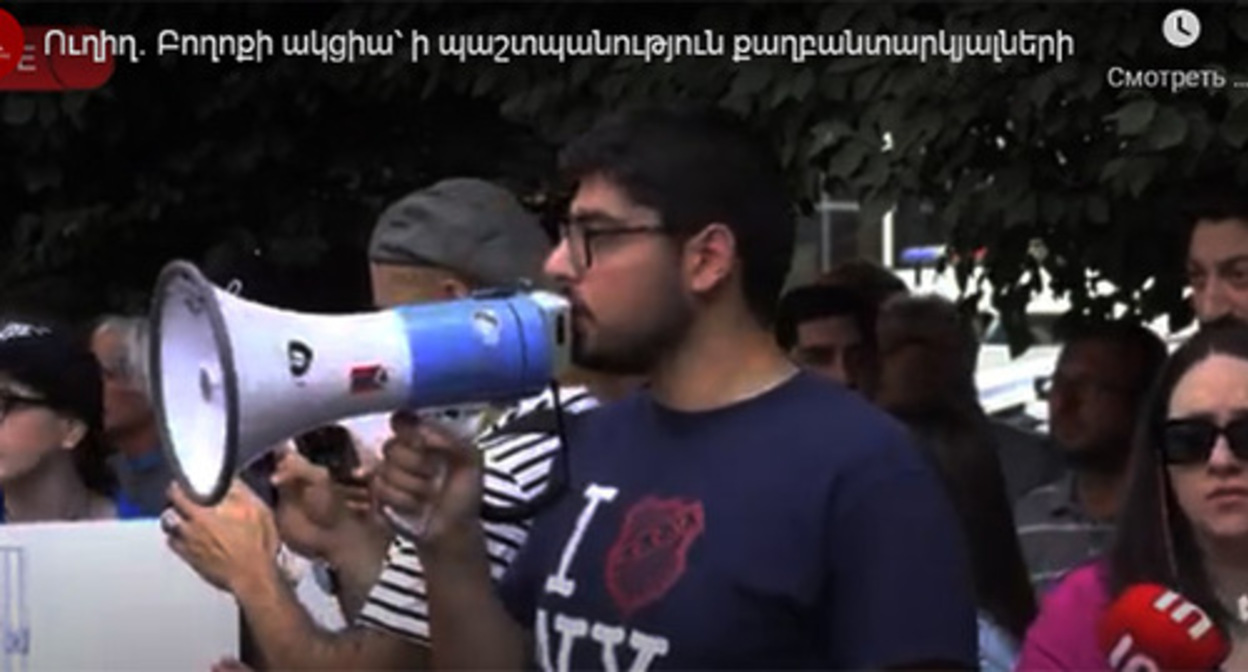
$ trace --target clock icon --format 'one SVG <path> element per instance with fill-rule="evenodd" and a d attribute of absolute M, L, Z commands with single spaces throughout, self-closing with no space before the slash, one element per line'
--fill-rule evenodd
<path fill-rule="evenodd" d="M 1201 32 L 1201 23 L 1198 17 L 1191 11 L 1184 9 L 1180 9 L 1170 12 L 1164 19 L 1162 28 L 1163 36 L 1173 46 L 1179 48 L 1186 48 L 1192 45 L 1199 39 Z"/>

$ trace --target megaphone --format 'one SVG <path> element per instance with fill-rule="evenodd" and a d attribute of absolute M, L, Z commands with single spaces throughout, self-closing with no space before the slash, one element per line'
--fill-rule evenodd
<path fill-rule="evenodd" d="M 567 300 L 544 291 L 496 290 L 482 292 L 461 300 L 349 315 L 303 314 L 248 301 L 210 283 L 193 264 L 176 260 L 164 268 L 158 278 L 151 310 L 147 358 L 151 396 L 165 455 L 177 480 L 192 500 L 207 507 L 221 501 L 236 473 L 277 444 L 296 435 L 350 417 L 389 411 L 515 400 L 542 392 L 570 362 L 570 329 Z"/>

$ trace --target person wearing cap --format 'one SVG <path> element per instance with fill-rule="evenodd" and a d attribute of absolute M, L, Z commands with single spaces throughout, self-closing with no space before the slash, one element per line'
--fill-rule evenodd
<path fill-rule="evenodd" d="M 516 286 L 522 282 L 541 279 L 541 263 L 552 242 L 539 223 L 506 189 L 484 180 L 454 177 L 413 193 L 393 204 L 382 214 L 372 234 L 369 247 L 370 272 L 374 301 L 379 308 L 460 298 L 475 288 Z"/>
<path fill-rule="evenodd" d="M 210 581 L 231 591 L 240 602 L 265 665 L 277 669 L 390 669 L 419 667 L 426 663 L 429 629 L 423 571 L 411 542 L 393 535 L 376 511 L 354 512 L 324 471 L 288 450 L 280 456 L 275 481 L 278 485 L 277 525 L 284 541 L 293 548 L 322 556 L 332 568 L 341 603 L 352 626 L 332 635 L 315 627 L 269 563 L 257 559 L 270 554 L 259 517 L 230 514 L 229 507 L 255 506 L 255 497 L 230 497 L 215 511 L 197 508 L 174 488 L 170 498 L 184 520 L 177 525 L 178 549 L 192 566 Z M 458 299 L 479 288 L 515 286 L 538 278 L 552 242 L 538 222 L 505 188 L 482 180 L 455 177 L 404 197 L 383 211 L 372 233 L 369 249 L 370 274 L 375 308 L 386 309 L 396 306 Z M 456 423 L 463 432 L 502 428 L 479 443 L 488 468 L 485 488 L 496 501 L 515 502 L 541 493 L 560 442 L 545 431 L 505 432 L 519 421 L 551 410 L 556 401 L 550 391 L 506 408 L 472 409 Z M 526 538 L 526 524 L 485 524 L 491 532 L 490 557 L 495 577 L 500 576 Z M 598 404 L 584 387 L 563 386 L 557 402 L 565 413 L 579 413 Z M 239 533 L 240 519 L 254 522 L 254 534 Z M 342 424 L 354 428 L 367 426 L 372 417 Z M 220 669 L 237 669 L 237 662 L 225 661 Z"/>
<path fill-rule="evenodd" d="M 139 517 L 139 511 L 123 497 L 119 499 L 100 439 L 103 410 L 101 373 L 94 356 L 64 331 L 45 322 L 11 319 L 0 322 L 0 522 L 13 523 L 98 520 Z"/>

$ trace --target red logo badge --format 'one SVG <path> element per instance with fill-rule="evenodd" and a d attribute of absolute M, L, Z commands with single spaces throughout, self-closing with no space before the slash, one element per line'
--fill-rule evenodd
<path fill-rule="evenodd" d="M 6 68 L 9 64 L 0 56 L 0 91 L 60 91 L 93 89 L 104 85 L 111 77 L 116 67 L 114 54 L 107 41 L 110 37 L 100 29 L 88 26 L 26 26 L 22 32 L 24 42 L 19 42 L 11 70 Z M 0 55 L 8 50 L 4 27 L 4 18 L 8 16 L 0 10 Z"/>
<path fill-rule="evenodd" d="M 25 45 L 25 37 L 22 28 L 16 19 L 10 14 L 0 8 L 0 79 L 15 69 L 23 56 Z"/>
<path fill-rule="evenodd" d="M 388 381 L 388 375 L 385 368 L 380 365 L 370 365 L 353 368 L 350 372 L 350 390 L 352 394 L 358 394 L 372 392 L 383 389 Z"/>
<path fill-rule="evenodd" d="M 704 530 L 704 511 L 701 501 L 647 497 L 634 504 L 627 514 L 619 535 L 609 551 L 606 561 L 605 578 L 608 591 L 625 618 L 661 598 L 676 585 L 685 571 L 688 551 Z"/>

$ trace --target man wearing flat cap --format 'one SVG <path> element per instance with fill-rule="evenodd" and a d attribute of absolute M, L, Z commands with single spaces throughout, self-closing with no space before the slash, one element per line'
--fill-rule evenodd
<path fill-rule="evenodd" d="M 390 206 L 381 216 L 373 232 L 369 248 L 370 268 L 375 304 L 382 307 L 463 297 L 472 287 L 514 286 L 521 281 L 539 281 L 544 261 L 553 245 L 534 216 L 525 210 L 510 192 L 492 183 L 476 179 L 456 178 L 439 182 L 427 189 L 412 193 Z"/>
<path fill-rule="evenodd" d="M 412 542 L 394 536 L 375 511 L 356 512 L 329 482 L 328 473 L 288 451 L 281 455 L 277 472 L 279 509 L 276 520 L 284 541 L 292 548 L 321 558 L 333 569 L 340 600 L 352 625 L 338 633 L 325 632 L 313 625 L 272 562 L 271 540 L 266 542 L 260 501 L 237 486 L 217 509 L 198 509 L 176 491 L 170 496 L 186 520 L 178 526 L 178 547 L 189 564 L 208 580 L 234 594 L 247 618 L 265 666 L 274 669 L 408 669 L 426 665 L 429 630 L 423 571 Z M 384 210 L 373 231 L 368 252 L 376 308 L 459 299 L 476 289 L 517 285 L 538 280 L 552 242 L 536 220 L 505 188 L 479 179 L 453 178 L 408 195 Z M 553 434 L 530 430 L 484 437 L 479 443 L 487 466 L 486 497 L 509 503 L 541 494 L 560 441 Z M 473 435 L 491 425 L 496 428 L 551 408 L 555 397 L 547 392 L 502 411 L 466 414 L 453 424 Z M 486 523 L 493 576 L 500 576 L 526 538 L 527 525 Z M 598 404 L 584 387 L 563 387 L 558 398 L 563 411 L 575 414 Z M 365 445 L 390 435 L 387 416 L 347 424 Z M 300 501 L 303 510 L 299 524 L 283 526 L 283 508 Z"/>

